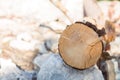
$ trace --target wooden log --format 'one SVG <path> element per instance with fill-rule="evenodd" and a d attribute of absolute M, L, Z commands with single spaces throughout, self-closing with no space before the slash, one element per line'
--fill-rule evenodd
<path fill-rule="evenodd" d="M 101 41 L 98 35 L 93 29 L 82 23 L 75 23 L 71 25 L 66 28 L 61 35 L 61 36 L 59 40 L 59 44 L 58 49 L 59 47 L 59 52 L 65 63 L 75 68 L 80 69 L 85 69 L 90 67 L 96 64 L 96 63 L 100 57 L 103 49 L 103 46 Z"/>

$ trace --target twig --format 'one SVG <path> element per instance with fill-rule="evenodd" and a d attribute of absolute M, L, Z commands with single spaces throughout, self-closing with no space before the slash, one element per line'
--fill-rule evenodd
<path fill-rule="evenodd" d="M 73 22 L 73 20 L 67 15 L 67 11 L 60 2 L 59 0 L 54 1 L 52 0 L 49 1 L 62 12 L 68 19 L 72 24 Z"/>
<path fill-rule="evenodd" d="M 41 27 L 48 28 L 49 29 L 57 34 L 61 34 L 62 32 L 62 30 L 55 30 L 52 28 L 44 24 L 40 24 L 39 26 Z"/>

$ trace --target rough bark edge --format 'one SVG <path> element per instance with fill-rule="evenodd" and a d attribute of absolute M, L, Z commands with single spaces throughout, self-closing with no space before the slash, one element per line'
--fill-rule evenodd
<path fill-rule="evenodd" d="M 91 23 L 89 22 L 84 22 L 86 23 L 82 22 L 77 22 L 75 23 L 79 23 L 87 26 L 92 29 L 97 33 L 99 37 L 104 36 L 106 34 L 105 29 L 105 28 L 100 29 L 102 30 L 98 29 L 97 28 L 97 27 Z"/>
<path fill-rule="evenodd" d="M 98 35 L 98 36 L 100 35 L 96 32 L 98 31 L 97 27 L 89 22 L 86 23 L 88 24 L 81 22 L 76 22 L 74 23 L 79 23 L 84 25 L 90 28 L 95 31 Z M 59 54 L 62 59 L 64 63 L 73 68 L 79 70 L 83 70 L 88 69 L 98 63 L 98 62 L 100 58 L 99 58 L 95 64 L 87 68 L 81 69 L 74 67 L 70 65 L 66 62 L 64 60 L 61 54 L 59 53 Z M 101 56 L 102 56 L 104 49 L 104 44 L 102 40 L 99 41 L 102 43 L 102 50 L 101 53 L 102 51 Z M 59 43 L 58 46 L 58 51 L 60 52 L 59 47 Z M 66 26 L 69 27 L 71 25 Z M 105 31 L 104 34 L 105 36 Z M 89 24 L 90 24 L 90 25 L 89 26 Z"/>

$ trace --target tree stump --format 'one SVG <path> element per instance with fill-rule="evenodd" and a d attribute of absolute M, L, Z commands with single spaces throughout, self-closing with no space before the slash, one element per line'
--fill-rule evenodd
<path fill-rule="evenodd" d="M 58 49 L 59 47 L 59 52 L 65 63 L 71 66 L 72 67 L 79 69 L 85 69 L 90 67 L 96 64 L 96 63 L 100 57 L 103 49 L 102 41 L 100 39 L 97 33 L 90 27 L 82 23 L 75 23 L 71 25 L 66 28 L 61 35 L 60 39 L 59 40 L 59 44 Z"/>

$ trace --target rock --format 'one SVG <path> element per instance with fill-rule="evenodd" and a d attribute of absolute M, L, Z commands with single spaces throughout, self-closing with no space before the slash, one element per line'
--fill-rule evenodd
<path fill-rule="evenodd" d="M 70 67 L 64 63 L 61 57 L 57 54 L 52 54 L 46 62 L 42 65 L 40 70 L 37 76 L 37 80 L 97 80 L 95 79 L 100 80 L 104 80 L 102 75 L 100 71 L 95 66 L 85 70 L 81 70 L 75 69 L 74 68 Z"/>
<path fill-rule="evenodd" d="M 53 51 L 51 52 L 57 53 L 58 51 L 58 39 L 54 39 L 52 38 L 45 41 L 45 46 L 48 51 Z"/>
<path fill-rule="evenodd" d="M 48 52 L 45 46 L 44 42 L 43 41 L 39 47 L 39 53 L 42 54 L 48 53 Z"/>
<path fill-rule="evenodd" d="M 120 56 L 120 49 L 119 51 L 120 47 L 120 43 L 119 45 L 120 41 L 120 37 L 116 37 L 115 39 L 116 40 L 110 43 L 111 47 L 110 51 L 109 51 L 111 55 L 116 56 Z"/>
<path fill-rule="evenodd" d="M 21 70 L 9 59 L 4 59 L 0 58 L 0 67 L 1 65 L 0 70 L 0 80 L 32 80 L 32 78 L 36 77 L 36 73 L 38 72 L 34 71 L 25 71 Z"/>
<path fill-rule="evenodd" d="M 50 52 L 47 54 L 38 55 L 34 60 L 34 64 L 35 64 L 40 68 L 49 58 L 53 53 Z"/>
<path fill-rule="evenodd" d="M 43 40 L 42 39 L 40 34 L 39 27 L 34 24 L 25 24 L 23 20 L 23 22 L 16 21 L 11 19 L 6 19 L 8 18 L 2 19 L 1 17 L 0 21 L 0 25 L 3 27 L 0 27 L 1 36 L 0 37 L 0 43 L 1 41 L 0 47 L 1 53 L 0 57 L 2 56 L 3 59 L 3 56 L 2 55 L 7 55 L 16 65 L 21 67 L 21 68 L 26 70 L 30 70 L 34 69 L 34 64 L 32 62 L 33 60 L 36 56 L 39 50 L 39 46 Z"/>
<path fill-rule="evenodd" d="M 24 1 L 24 2 L 20 0 L 16 1 L 14 1 L 2 0 L 0 4 L 1 5 L 0 10 L 1 8 L 0 13 L 0 15 L 8 15 L 8 16 L 12 14 L 14 17 L 14 15 L 19 16 L 26 16 L 30 17 L 34 19 L 38 19 L 40 21 L 52 20 L 61 15 L 63 13 L 59 13 L 61 12 L 53 6 L 49 1 L 50 0 L 33 0 L 29 1 L 29 0 Z M 9 11 L 9 15 L 5 12 L 8 11 Z M 3 6 L 5 10 L 5 11 L 4 13 Z M 48 15 L 48 14 L 50 11 L 51 13 Z M 15 7 L 16 6 L 18 7 Z M 47 15 L 49 16 L 46 16 Z"/>
<path fill-rule="evenodd" d="M 58 51 L 58 42 L 60 35 L 61 34 L 56 34 L 55 32 L 50 29 L 51 27 L 52 26 L 41 25 L 40 28 L 41 32 L 40 32 L 42 36 L 43 40 L 44 39 L 42 44 L 41 44 L 39 48 L 41 54 L 42 53 L 48 53 L 48 51 L 50 51 L 54 53 L 57 53 Z M 54 28 L 57 27 L 57 26 L 56 24 Z M 62 30 L 61 28 L 60 30 Z M 58 28 L 56 28 L 56 29 L 57 29 Z M 51 38 L 51 36 L 52 36 L 52 37 Z M 49 28 L 48 28 L 48 27 L 49 27 Z"/>
<path fill-rule="evenodd" d="M 65 8 L 67 9 L 68 13 L 67 13 L 69 17 L 70 15 L 70 19 L 71 17 L 74 22 L 79 21 L 83 18 L 84 14 L 81 13 L 85 13 L 83 11 L 83 0 L 61 0 L 62 3 Z M 78 6 L 78 4 L 79 4 L 79 5 Z M 78 7 L 79 7 L 79 8 L 78 9 Z"/>
<path fill-rule="evenodd" d="M 5 0 L 1 0 L 0 3 L 1 7 L 0 5 L 0 15 L 4 17 L 5 16 L 7 15 L 8 17 L 12 15 L 12 17 L 17 16 L 17 17 L 21 17 L 22 16 L 27 17 L 28 20 L 32 20 L 31 19 L 36 21 L 37 22 L 44 22 L 49 21 L 59 18 L 63 17 L 62 18 L 62 20 L 67 21 L 68 21 L 68 20 L 59 9 L 54 6 L 49 0 L 24 0 L 26 1 L 22 0 L 23 1 L 19 0 L 17 1 L 11 0 L 13 1 Z M 67 8 L 69 10 L 68 15 L 76 21 L 81 19 L 83 16 L 83 7 L 82 0 L 74 0 L 70 1 L 68 0 L 64 0 L 63 3 L 64 3 L 63 6 L 64 4 L 66 9 Z M 78 8 L 75 7 L 80 7 Z M 8 13 L 9 11 L 9 15 Z M 49 16 L 48 14 L 49 12 Z"/>
<path fill-rule="evenodd" d="M 120 74 L 120 43 L 119 45 L 120 41 L 120 36 L 119 36 L 114 39 L 116 40 L 110 43 L 111 47 L 111 49 L 109 51 L 110 55 L 118 57 L 116 58 L 118 59 L 113 60 L 114 66 L 115 66 L 116 80 L 120 80 L 120 76 L 119 78 Z"/>

